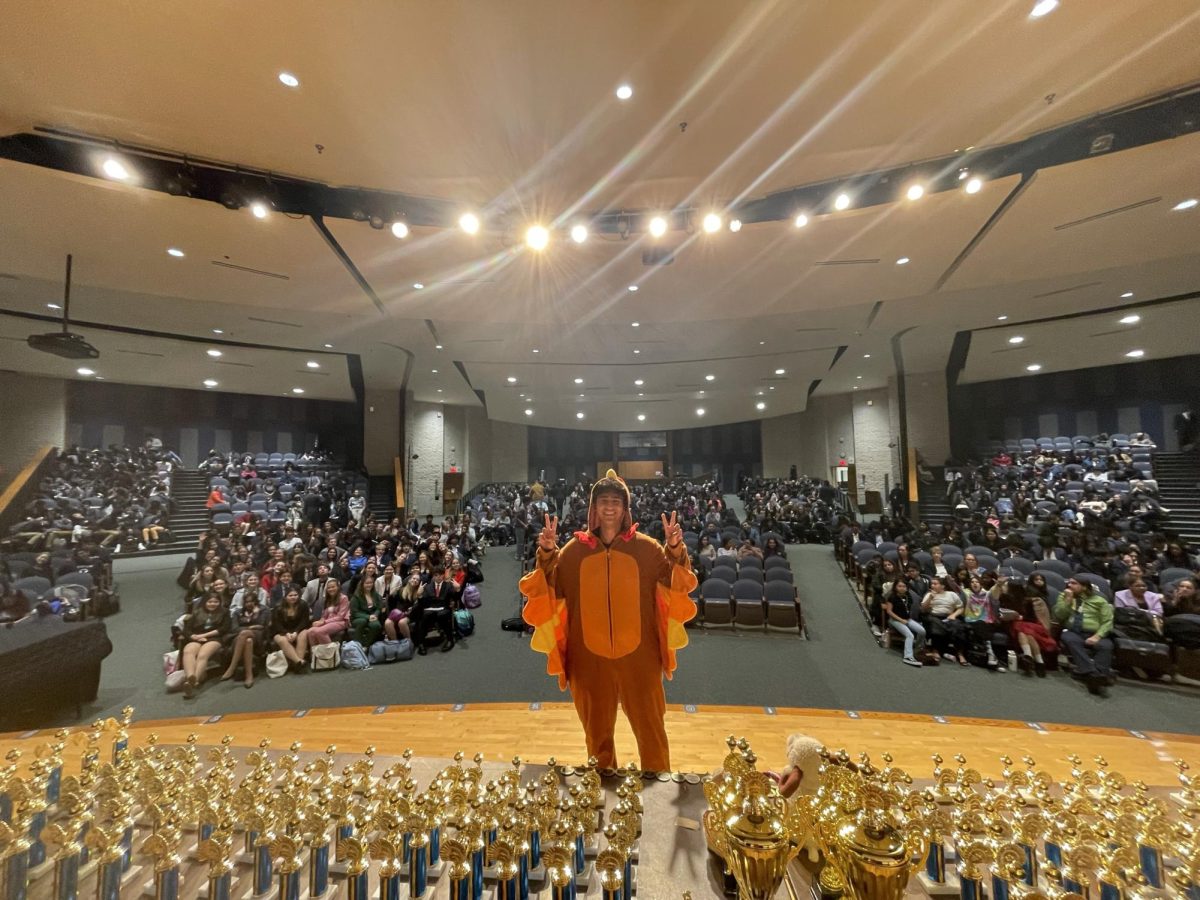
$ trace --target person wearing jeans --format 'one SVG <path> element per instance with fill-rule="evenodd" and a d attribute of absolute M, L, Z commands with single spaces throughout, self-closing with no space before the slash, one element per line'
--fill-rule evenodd
<path fill-rule="evenodd" d="M 1061 640 L 1071 656 L 1076 676 L 1084 680 L 1090 693 L 1106 697 L 1106 686 L 1111 673 L 1113 643 L 1110 637 L 1114 620 L 1113 608 L 1106 598 L 1096 593 L 1092 584 L 1070 577 L 1054 609 L 1054 619 L 1064 626 Z"/>
<path fill-rule="evenodd" d="M 911 616 L 911 601 L 908 583 L 901 578 L 892 585 L 890 593 L 886 594 L 883 600 L 883 609 L 889 627 L 904 638 L 903 662 L 914 667 L 921 667 L 922 663 L 916 659 L 915 653 L 923 649 L 926 637 L 926 632 L 922 625 Z"/>

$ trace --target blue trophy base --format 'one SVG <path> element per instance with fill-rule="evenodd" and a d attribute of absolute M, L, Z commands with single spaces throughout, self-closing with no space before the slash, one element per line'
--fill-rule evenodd
<path fill-rule="evenodd" d="M 934 882 L 924 871 L 917 872 L 917 880 L 924 893 L 931 898 L 942 897 L 958 897 L 960 893 L 960 886 L 959 879 L 956 873 L 948 870 L 945 875 L 946 879 L 943 883 Z"/>

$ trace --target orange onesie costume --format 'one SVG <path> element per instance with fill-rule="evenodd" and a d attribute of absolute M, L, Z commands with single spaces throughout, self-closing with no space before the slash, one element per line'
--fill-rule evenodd
<path fill-rule="evenodd" d="M 601 768 L 617 768 L 614 729 L 618 705 L 623 709 L 636 737 L 641 766 L 648 771 L 670 771 L 670 751 L 664 723 L 665 707 L 663 676 L 670 679 L 676 667 L 675 653 L 688 643 L 684 625 L 697 611 L 689 594 L 698 583 L 690 567 L 686 544 L 673 549 L 639 532 L 631 520 L 629 488 L 612 470 L 592 487 L 588 531 L 578 531 L 564 547 L 549 552 L 539 547 L 536 568 L 520 581 L 520 591 L 528 598 L 522 616 L 535 630 L 530 646 L 547 655 L 547 674 L 556 675 L 563 690 L 569 685 L 576 710 L 584 728 L 588 755 L 596 757 Z M 594 506 L 598 491 L 619 491 L 626 503 L 622 530 L 608 547 L 600 538 Z"/>

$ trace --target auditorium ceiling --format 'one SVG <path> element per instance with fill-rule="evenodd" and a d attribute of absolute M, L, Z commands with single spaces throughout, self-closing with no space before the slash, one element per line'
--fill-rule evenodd
<path fill-rule="evenodd" d="M 976 194 L 954 189 L 843 211 L 814 211 L 802 229 L 787 221 L 669 231 L 664 236 L 596 234 L 577 245 L 564 233 L 578 217 L 610 210 L 726 209 L 775 192 L 1023 139 L 1049 129 L 1200 83 L 1200 8 L 1191 0 L 1068 0 L 1033 18 L 1034 0 L 986 3 L 611 2 L 605 4 L 444 2 L 88 4 L 66 11 L 31 0 L 10 0 L 0 41 L 0 134 L 64 132 L 95 142 L 98 160 L 125 144 L 308 179 L 436 198 L 481 215 L 481 233 L 414 225 L 404 240 L 357 220 L 325 217 L 326 235 L 307 217 L 234 210 L 109 179 L 0 160 L 0 330 L 4 368 L 74 377 L 78 363 L 33 353 L 12 339 L 55 328 L 66 254 L 74 254 L 72 318 L 103 352 L 93 369 L 109 380 L 200 387 L 206 377 L 244 393 L 289 392 L 305 374 L 314 397 L 352 398 L 351 355 L 359 358 L 367 387 L 411 389 L 418 400 L 486 406 L 492 418 L 569 428 L 679 428 L 796 412 L 815 396 L 881 387 L 896 370 L 895 342 L 908 372 L 943 372 L 957 333 L 973 332 L 962 377 L 977 380 L 1122 362 L 1133 348 L 1152 358 L 1182 353 L 1200 318 L 1199 300 L 1142 306 L 1200 291 L 1200 207 L 1174 208 L 1200 193 L 1200 137 L 1185 123 L 1177 137 L 1017 175 L 983 179 Z M 226 346 L 255 359 L 255 368 L 216 372 L 205 351 Z M 560 225 L 543 252 L 528 249 L 514 222 Z M 1013 353 L 999 345 L 1019 326 L 1029 342 Z M 645 265 L 644 251 L 669 251 L 670 265 Z M 311 357 L 321 353 L 320 375 L 296 371 Z M 1106 321 L 1141 316 L 1098 338 Z M 1095 311 L 1095 321 L 1058 318 Z"/>

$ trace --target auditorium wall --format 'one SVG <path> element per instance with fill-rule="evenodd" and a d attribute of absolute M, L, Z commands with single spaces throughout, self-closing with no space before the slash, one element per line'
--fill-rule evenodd
<path fill-rule="evenodd" d="M 402 454 L 400 441 L 402 405 L 400 392 L 396 390 L 365 389 L 364 394 L 363 437 L 363 462 L 368 474 L 373 476 L 392 475 L 394 471 L 394 459 Z"/>
<path fill-rule="evenodd" d="M 1183 409 L 1200 407 L 1200 355 L 1187 356 L 957 385 L 951 389 L 949 398 L 954 454 L 962 459 L 972 455 L 977 448 L 991 440 L 1066 435 L 1147 431 L 1164 450 L 1178 449 L 1173 424 L 1174 416 Z"/>
<path fill-rule="evenodd" d="M 840 454 L 845 453 L 848 460 L 854 461 L 854 427 L 852 409 L 849 394 L 810 397 L 807 408 L 802 412 L 767 418 L 761 422 L 762 439 L 763 473 L 766 477 L 787 477 L 791 466 L 796 465 L 799 474 L 829 478 Z"/>
<path fill-rule="evenodd" d="M 212 447 L 222 452 L 302 452 L 317 445 L 333 452 L 354 469 L 362 463 L 362 423 L 357 403 L 181 389 L 87 381 L 67 381 L 66 386 L 66 442 L 83 446 L 136 445 L 153 436 L 178 452 L 187 466 L 194 466 Z"/>
<path fill-rule="evenodd" d="M 0 489 L 4 488 L 42 446 L 62 446 L 66 440 L 66 382 L 61 379 L 36 377 L 12 372 L 0 372 L 0 394 L 3 398 L 3 419 L 0 425 Z"/>

